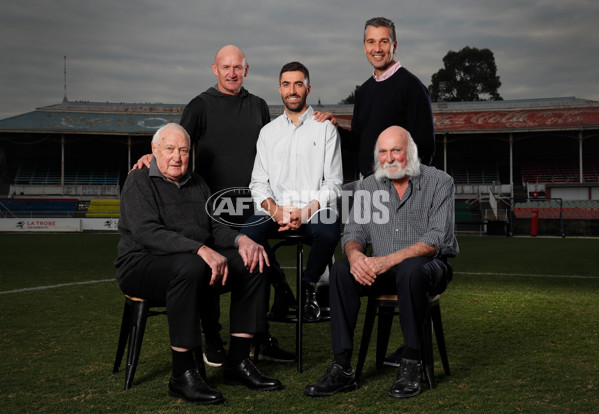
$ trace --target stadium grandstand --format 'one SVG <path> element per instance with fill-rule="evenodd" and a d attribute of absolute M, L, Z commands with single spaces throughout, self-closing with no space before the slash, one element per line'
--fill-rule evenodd
<path fill-rule="evenodd" d="M 571 97 L 505 101 L 441 102 L 433 104 L 437 146 L 434 165 L 453 176 L 456 186 L 456 223 L 458 232 L 486 232 L 490 234 L 527 233 L 533 212 L 538 213 L 540 234 L 554 234 L 554 221 L 565 221 L 566 235 L 599 235 L 599 102 Z M 120 188 L 133 162 L 150 151 L 150 139 L 156 129 L 166 123 L 179 121 L 184 105 L 172 104 L 141 104 L 70 101 L 65 99 L 62 103 L 38 108 L 31 112 L 0 120 L 0 220 L 28 217 L 118 219 Z M 353 109 L 351 105 L 319 105 L 314 108 L 334 113 L 341 126 L 350 128 Z M 357 178 L 356 155 L 343 151 L 344 179 L 349 182 Z M 269 107 L 273 118 L 282 113 L 283 105 L 274 105 Z"/>

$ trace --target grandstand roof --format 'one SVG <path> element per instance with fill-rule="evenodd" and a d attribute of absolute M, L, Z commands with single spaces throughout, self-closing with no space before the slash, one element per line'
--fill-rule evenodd
<path fill-rule="evenodd" d="M 450 133 L 519 132 L 528 131 L 557 130 L 582 130 L 599 128 L 599 102 L 571 97 L 502 101 L 454 102 L 439 102 L 433 104 L 435 127 L 437 134 Z M 77 101 L 73 102 L 64 100 L 62 103 L 38 108 L 35 111 L 0 120 L 0 132 L 81 134 L 150 135 L 159 127 L 168 122 L 178 122 L 185 105 L 181 104 L 143 103 L 121 103 Z M 353 110 L 353 105 L 318 105 L 314 109 L 333 112 L 342 126 L 350 127 Z M 276 116 L 282 113 L 283 105 L 270 105 L 271 116 Z"/>
<path fill-rule="evenodd" d="M 62 103 L 38 108 L 35 111 L 0 120 L 0 132 L 41 132 L 97 134 L 112 134 L 151 135 L 158 128 L 166 123 L 179 121 L 184 105 L 173 104 L 125 103 L 109 103 L 72 101 L 63 101 Z"/>
<path fill-rule="evenodd" d="M 436 133 L 460 133 L 509 132 L 572 130 L 597 129 L 599 125 L 599 102 L 571 97 L 555 98 L 503 101 L 445 102 L 434 103 L 433 108 Z"/>

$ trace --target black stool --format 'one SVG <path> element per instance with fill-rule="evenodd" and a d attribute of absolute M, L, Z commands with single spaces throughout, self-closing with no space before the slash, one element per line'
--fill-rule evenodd
<path fill-rule="evenodd" d="M 379 319 L 377 331 L 376 368 L 382 367 L 390 336 L 393 316 L 399 314 L 395 310 L 398 305 L 398 299 L 396 295 L 379 295 L 377 296 L 369 296 L 368 301 L 356 372 L 356 381 L 361 376 L 374 324 L 374 320 L 378 311 Z M 432 338 L 432 330 L 434 330 L 438 348 L 446 376 L 450 375 L 450 371 L 445 343 L 439 300 L 440 294 L 430 298 L 430 311 L 425 319 L 425 323 L 420 335 L 421 339 L 423 363 L 425 376 L 431 389 L 435 388 L 434 379 L 434 364 Z"/>
<path fill-rule="evenodd" d="M 331 316 L 321 317 L 316 321 L 308 322 L 303 320 L 302 310 L 303 296 L 301 285 L 303 278 L 303 245 L 311 245 L 312 238 L 299 230 L 297 231 L 287 231 L 277 234 L 276 239 L 283 239 L 273 246 L 273 252 L 284 246 L 296 246 L 296 298 L 297 308 L 294 315 L 290 315 L 284 320 L 276 320 L 279 322 L 296 323 L 296 349 L 297 371 L 302 374 L 303 370 L 302 362 L 303 360 L 302 354 L 303 338 L 303 323 L 313 323 L 328 322 Z"/>
<path fill-rule="evenodd" d="M 166 305 L 147 301 L 143 299 L 126 295 L 125 302 L 117 350 L 113 369 L 113 373 L 118 372 L 121 364 L 127 342 L 129 341 L 124 390 L 131 388 L 137 365 L 144 336 L 147 318 L 151 316 L 162 315 L 166 315 L 166 310 L 159 311 L 151 310 L 151 308 L 164 308 Z M 199 371 L 206 378 L 205 368 L 202 357 L 202 349 L 199 347 L 194 349 L 195 356 Z"/>

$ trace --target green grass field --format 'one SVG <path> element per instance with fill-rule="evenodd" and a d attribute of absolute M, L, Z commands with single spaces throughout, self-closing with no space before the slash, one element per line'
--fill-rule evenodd
<path fill-rule="evenodd" d="M 373 342 L 358 391 L 322 399 L 303 397 L 303 385 L 318 379 L 332 359 L 329 324 L 308 324 L 304 331 L 304 372 L 298 375 L 294 364 L 259 363 L 260 369 L 285 383 L 284 391 L 263 393 L 222 385 L 221 369 L 207 367 L 209 383 L 219 389 L 228 400 L 224 405 L 210 408 L 199 407 L 168 397 L 166 388 L 170 373 L 170 355 L 166 320 L 162 317 L 150 318 L 133 387 L 124 392 L 124 372 L 111 374 L 124 298 L 114 280 L 113 264 L 118 234 L 0 234 L 0 413 L 110 413 L 165 412 L 271 413 L 404 412 L 427 413 L 586 413 L 599 412 L 599 272 L 594 260 L 599 249 L 599 239 L 545 238 L 459 237 L 461 255 L 452 261 L 456 277 L 440 299 L 452 376 L 445 376 L 435 350 L 437 388 L 405 401 L 392 400 L 386 395 L 395 377 L 394 369 L 375 370 Z M 285 349 L 294 350 L 294 325 L 272 323 L 272 331 Z M 294 255 L 290 251 L 279 258 L 283 266 L 294 266 Z M 227 296 L 222 300 L 224 332 L 228 332 Z M 402 343 L 397 321 L 390 349 Z M 362 325 L 356 332 L 355 364 Z M 292 270 L 285 271 L 291 280 L 295 278 Z"/>

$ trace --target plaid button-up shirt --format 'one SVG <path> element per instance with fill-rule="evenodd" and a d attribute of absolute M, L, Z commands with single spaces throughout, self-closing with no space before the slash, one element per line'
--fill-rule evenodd
<path fill-rule="evenodd" d="M 420 175 L 410 178 L 409 184 L 401 200 L 391 181 L 387 179 L 378 180 L 372 175 L 359 183 L 355 193 L 353 207 L 344 230 L 342 246 L 351 241 L 358 242 L 365 249 L 372 244 L 372 256 L 385 256 L 410 246 L 418 242 L 422 242 L 435 248 L 437 257 L 455 257 L 460 251 L 454 232 L 455 217 L 454 206 L 454 183 L 450 176 L 435 168 L 422 165 Z"/>

